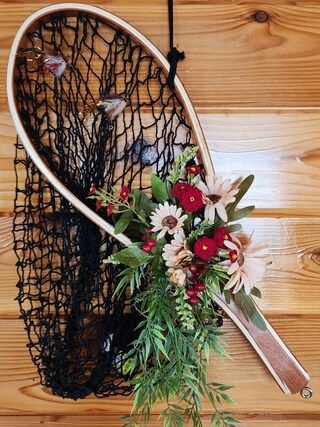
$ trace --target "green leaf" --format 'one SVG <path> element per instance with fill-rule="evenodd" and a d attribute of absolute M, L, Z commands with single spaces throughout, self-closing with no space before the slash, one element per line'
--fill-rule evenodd
<path fill-rule="evenodd" d="M 154 209 L 153 203 L 150 201 L 148 197 L 143 191 L 139 190 L 134 190 L 133 194 L 135 201 L 135 210 L 141 214 L 145 214 L 146 217 L 150 216 Z"/>
<path fill-rule="evenodd" d="M 261 298 L 261 292 L 259 288 L 255 287 L 253 287 L 253 289 L 251 291 L 251 295 L 255 296 L 256 297 Z"/>
<path fill-rule="evenodd" d="M 116 235 L 125 231 L 129 225 L 132 219 L 133 215 L 133 213 L 129 211 L 130 212 L 125 212 L 125 213 L 121 215 L 117 222 L 115 224 L 114 228 L 115 230 Z"/>
<path fill-rule="evenodd" d="M 237 205 L 249 189 L 251 186 L 254 180 L 254 175 L 250 175 L 244 179 L 239 186 L 239 191 L 235 197 L 236 199 L 234 203 L 236 205 Z"/>
<path fill-rule="evenodd" d="M 154 340 L 155 343 L 158 348 L 168 360 L 170 360 L 164 347 L 162 342 L 159 338 L 155 337 Z"/>
<path fill-rule="evenodd" d="M 168 200 L 169 197 L 165 183 L 158 177 L 154 174 L 152 173 L 150 174 L 151 180 L 151 184 L 152 194 L 157 201 L 161 203 L 162 203 L 167 200 Z"/>
<path fill-rule="evenodd" d="M 235 214 L 235 210 L 240 201 L 246 193 L 252 184 L 254 180 L 254 175 L 250 175 L 244 179 L 240 184 L 238 188 L 240 189 L 235 197 L 236 200 L 229 206 L 228 211 L 228 217 L 232 218 Z"/>
<path fill-rule="evenodd" d="M 148 260 L 149 256 L 144 252 L 137 247 L 132 245 L 114 254 L 114 259 L 122 264 L 132 267 L 137 267 L 144 263 Z"/>
<path fill-rule="evenodd" d="M 239 209 L 235 210 L 233 214 L 228 216 L 228 221 L 232 221 L 231 222 L 239 220 L 246 217 L 250 215 L 250 214 L 255 208 L 255 206 L 253 205 Z"/>
<path fill-rule="evenodd" d="M 238 223 L 234 224 L 228 225 L 229 231 L 232 232 L 240 231 L 242 229 L 242 225 L 240 224 L 236 224 Z"/>
<path fill-rule="evenodd" d="M 249 319 L 261 330 L 263 331 L 267 329 L 266 323 L 261 315 L 258 310 L 251 297 L 252 296 L 246 295 L 242 290 L 234 294 L 234 299 L 236 304 L 240 309 L 243 313 L 247 320 L 249 321 Z"/>

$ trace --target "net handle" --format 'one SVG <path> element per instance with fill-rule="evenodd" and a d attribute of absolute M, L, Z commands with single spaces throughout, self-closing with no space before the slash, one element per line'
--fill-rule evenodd
<path fill-rule="evenodd" d="M 114 227 L 104 220 L 81 201 L 69 190 L 57 178 L 42 159 L 31 142 L 23 126 L 15 101 L 14 81 L 16 56 L 21 42 L 27 31 L 37 20 L 56 12 L 81 11 L 97 16 L 108 21 L 128 34 L 136 40 L 154 57 L 167 73 L 169 73 L 170 65 L 159 50 L 145 37 L 132 26 L 114 15 L 99 8 L 89 5 L 73 3 L 65 3 L 48 6 L 39 10 L 26 19 L 16 34 L 9 57 L 7 72 L 7 92 L 9 108 L 12 115 L 16 130 L 28 154 L 38 168 L 58 192 L 83 214 L 97 225 L 124 245 L 128 246 L 133 242 L 123 234 L 115 234 Z M 242 313 L 233 303 L 227 304 L 222 295 L 217 293 L 216 301 L 243 333 L 255 349 L 284 393 L 288 394 L 300 391 L 306 386 L 310 378 L 308 374 L 262 315 L 267 327 L 266 331 L 262 331 L 251 322 L 247 322 Z M 191 102 L 178 76 L 174 80 L 175 88 L 185 109 L 192 126 L 203 164 L 209 177 L 215 175 L 209 151 L 199 122 Z"/>

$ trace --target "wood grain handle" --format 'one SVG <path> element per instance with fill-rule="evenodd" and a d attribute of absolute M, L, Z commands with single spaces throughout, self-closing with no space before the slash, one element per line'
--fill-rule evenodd
<path fill-rule="evenodd" d="M 227 303 L 222 294 L 215 294 L 215 298 L 217 303 L 234 322 L 247 338 L 266 366 L 282 390 L 286 394 L 293 394 L 302 391 L 307 385 L 310 379 L 308 374 L 281 339 L 263 315 L 256 305 L 258 313 L 263 319 L 266 325 L 266 330 L 261 330 L 250 321 L 247 321 L 241 310 L 236 306 L 234 302 Z"/>

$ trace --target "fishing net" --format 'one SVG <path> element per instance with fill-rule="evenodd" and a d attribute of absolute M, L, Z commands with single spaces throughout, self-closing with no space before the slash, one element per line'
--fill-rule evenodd
<path fill-rule="evenodd" d="M 49 20 L 40 22 L 30 30 L 18 60 L 15 81 L 18 107 L 25 127 L 41 156 L 60 180 L 83 202 L 95 210 L 95 202 L 87 197 L 92 185 L 109 189 L 126 185 L 132 188 L 149 189 L 149 175 L 151 171 L 163 178 L 167 175 L 177 154 L 192 143 L 192 130 L 187 122 L 182 105 L 173 90 L 169 88 L 166 75 L 159 65 L 142 47 L 121 31 L 95 17 L 80 13 L 71 15 L 54 14 Z M 43 385 L 50 387 L 55 394 L 73 399 L 82 398 L 91 393 L 99 397 L 131 393 L 124 354 L 135 335 L 135 328 L 140 319 L 138 310 L 131 306 L 129 293 L 113 299 L 118 272 L 117 266 L 102 263 L 103 259 L 121 248 L 119 243 L 104 232 L 80 213 L 52 187 L 27 156 L 19 139 L 16 145 L 15 167 L 17 179 L 14 230 L 18 275 L 18 300 L 29 341 L 28 346 L 33 361 L 36 365 Z M 30 52 L 43 52 L 64 56 L 68 66 L 59 78 L 41 68 L 38 58 L 30 62 Z M 127 107 L 112 121 L 101 107 L 106 96 L 115 94 L 126 99 Z M 97 212 L 107 220 L 111 221 L 105 210 L 101 209 Z"/>

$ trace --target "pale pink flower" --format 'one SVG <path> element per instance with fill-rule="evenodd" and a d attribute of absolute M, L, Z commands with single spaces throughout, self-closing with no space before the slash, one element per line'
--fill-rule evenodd
<path fill-rule="evenodd" d="M 205 206 L 206 204 L 204 214 L 205 220 L 214 220 L 217 212 L 217 214 L 224 222 L 228 221 L 226 206 L 227 206 L 235 201 L 235 197 L 234 196 L 238 193 L 239 189 L 234 189 L 231 181 L 227 179 L 224 181 L 222 177 L 216 176 L 212 177 L 206 176 L 206 184 L 202 181 L 198 181 L 197 188 L 201 190 L 204 196 L 203 199 Z"/>
<path fill-rule="evenodd" d="M 229 250 L 229 259 L 220 263 L 228 268 L 227 274 L 231 276 L 224 289 L 233 289 L 233 293 L 237 293 L 240 289 L 244 288 L 246 295 L 250 294 L 251 290 L 256 286 L 266 269 L 267 261 L 268 249 L 266 245 L 259 243 L 252 243 L 252 235 L 245 244 L 242 244 L 233 234 L 232 241 L 225 240 L 224 243 Z"/>

